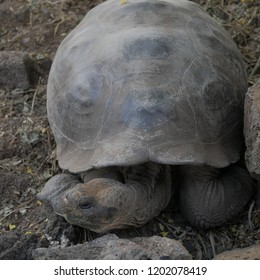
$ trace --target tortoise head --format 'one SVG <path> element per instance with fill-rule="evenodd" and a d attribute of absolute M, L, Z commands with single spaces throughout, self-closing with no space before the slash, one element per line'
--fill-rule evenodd
<path fill-rule="evenodd" d="M 73 181 L 67 182 L 67 187 L 64 186 L 64 180 L 55 180 L 55 177 L 63 175 L 57 175 L 47 182 L 41 193 L 38 194 L 38 198 L 50 204 L 56 213 L 64 217 L 69 223 L 90 229 L 91 230 L 100 233 L 107 232 L 112 229 L 116 229 L 128 227 L 132 224 L 129 214 L 131 213 L 131 205 L 133 200 L 129 194 L 128 189 L 121 183 L 115 180 L 102 178 L 94 179 L 86 183 L 79 183 L 79 180 L 75 185 L 75 176 Z M 70 175 L 66 180 L 71 180 L 72 176 Z M 61 187 L 61 183 L 63 184 L 63 188 Z"/>

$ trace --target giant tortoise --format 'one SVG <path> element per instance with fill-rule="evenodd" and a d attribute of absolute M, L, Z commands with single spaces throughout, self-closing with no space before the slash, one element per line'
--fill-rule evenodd
<path fill-rule="evenodd" d="M 187 0 L 127 0 L 124 6 L 117 0 L 108 0 L 90 11 L 82 21 L 63 41 L 57 51 L 49 76 L 47 92 L 47 105 L 48 117 L 57 145 L 57 157 L 61 168 L 70 172 L 53 176 L 46 184 L 38 197 L 51 204 L 56 213 L 65 217 L 68 222 L 102 233 L 114 229 L 143 225 L 166 208 L 175 196 L 183 215 L 192 225 L 202 228 L 217 227 L 236 216 L 249 201 L 252 193 L 252 180 L 247 170 L 238 162 L 243 142 L 243 114 L 244 98 L 247 87 L 247 79 L 241 55 L 230 35 L 198 5 Z"/>

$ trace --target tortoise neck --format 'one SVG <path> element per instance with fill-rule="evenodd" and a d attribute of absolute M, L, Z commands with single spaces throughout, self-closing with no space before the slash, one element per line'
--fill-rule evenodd
<path fill-rule="evenodd" d="M 164 165 L 152 162 L 147 162 L 139 165 L 123 167 L 108 167 L 97 169 L 92 169 L 81 174 L 82 180 L 86 183 L 98 178 L 112 179 L 118 187 L 117 193 L 121 192 L 124 197 L 124 205 L 121 209 L 120 216 L 125 216 L 124 221 L 127 221 L 127 225 L 133 225 L 135 226 L 142 225 L 157 215 L 168 206 L 173 194 L 171 167 L 168 165 Z"/>
<path fill-rule="evenodd" d="M 125 180 L 125 185 L 128 187 L 129 197 L 132 197 L 130 216 L 129 218 L 132 219 L 134 224 L 139 224 L 141 225 L 148 221 L 152 218 L 160 213 L 164 209 L 167 207 L 170 201 L 173 194 L 172 183 L 172 177 L 171 170 L 170 166 L 151 162 L 146 163 L 127 168 Z"/>

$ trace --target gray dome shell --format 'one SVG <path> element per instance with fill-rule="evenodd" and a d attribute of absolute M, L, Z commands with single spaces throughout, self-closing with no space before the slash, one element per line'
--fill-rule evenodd
<path fill-rule="evenodd" d="M 244 97 L 247 87 L 247 80 L 242 60 L 237 47 L 227 32 L 196 4 L 188 1 L 168 0 L 128 0 L 124 6 L 117 0 L 108 0 L 90 11 L 78 26 L 64 39 L 57 52 L 50 73 L 47 91 L 47 108 L 49 121 L 57 144 L 57 154 L 60 166 L 73 172 L 85 171 L 93 167 L 124 165 L 132 165 L 148 161 L 170 164 L 205 164 L 217 167 L 223 167 L 238 160 L 242 139 L 242 126 Z"/>

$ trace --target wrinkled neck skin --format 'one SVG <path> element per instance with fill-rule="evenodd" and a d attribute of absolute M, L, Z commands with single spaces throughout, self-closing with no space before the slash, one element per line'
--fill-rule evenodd
<path fill-rule="evenodd" d="M 158 164 L 151 162 L 129 167 L 110 167 L 92 170 L 81 175 L 84 182 L 85 183 L 96 178 L 108 178 L 117 181 L 116 188 L 114 191 L 114 196 L 117 196 L 122 205 L 118 204 L 118 213 L 112 223 L 115 228 L 125 228 L 131 226 L 141 226 L 154 217 L 167 207 L 173 194 L 172 181 L 172 174 L 170 166 Z"/>
<path fill-rule="evenodd" d="M 153 163 L 148 163 L 132 167 L 126 170 L 126 180 L 125 184 L 127 188 L 127 192 L 129 193 L 129 200 L 130 210 L 128 214 L 129 216 L 129 221 L 131 221 L 131 225 L 142 225 L 154 217 L 158 215 L 161 211 L 167 207 L 173 194 L 172 181 L 172 175 L 170 166 Z"/>

